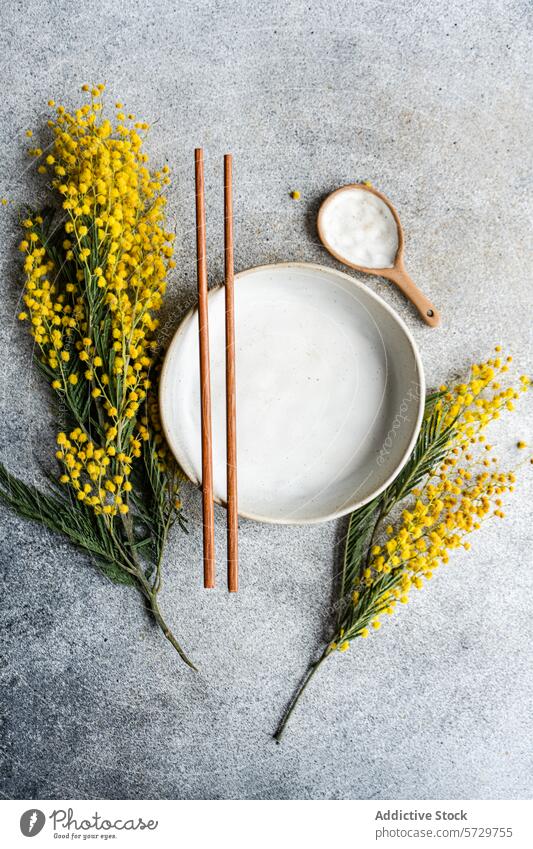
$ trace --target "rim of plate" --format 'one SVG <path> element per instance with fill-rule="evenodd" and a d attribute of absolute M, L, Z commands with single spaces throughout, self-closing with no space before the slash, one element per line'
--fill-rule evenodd
<path fill-rule="evenodd" d="M 235 274 L 235 282 L 259 271 L 278 269 L 302 269 L 328 273 L 348 281 L 356 288 L 362 290 L 370 299 L 375 301 L 387 312 L 400 327 L 408 341 L 414 357 L 419 379 L 420 390 L 417 415 L 410 441 L 391 475 L 366 497 L 324 516 L 294 521 L 290 518 L 280 517 L 274 518 L 238 509 L 238 515 L 242 518 L 269 524 L 290 525 L 312 525 L 335 520 L 353 512 L 371 501 L 392 483 L 405 465 L 414 447 L 420 430 L 425 404 L 426 385 L 423 365 L 415 340 L 404 321 L 398 314 L 383 298 L 372 291 L 363 283 L 345 272 L 316 263 L 292 261 L 259 265 L 246 269 Z M 197 304 L 187 310 L 180 320 L 166 351 L 160 377 L 158 397 L 161 422 L 165 438 L 179 466 L 190 482 L 200 489 L 202 485 L 184 458 L 176 449 L 169 437 L 170 432 L 166 422 L 163 399 L 168 368 L 169 354 L 175 342 L 183 332 L 188 319 L 198 308 Z M 226 501 L 214 495 L 214 502 L 225 507 Z M 209 293 L 222 289 L 224 284 L 219 284 L 209 289 Z"/>

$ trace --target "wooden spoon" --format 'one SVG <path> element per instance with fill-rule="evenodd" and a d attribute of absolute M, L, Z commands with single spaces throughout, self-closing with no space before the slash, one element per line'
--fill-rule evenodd
<path fill-rule="evenodd" d="M 324 246 L 336 259 L 352 268 L 365 273 L 384 277 L 396 284 L 403 293 L 415 306 L 423 320 L 431 327 L 436 327 L 440 321 L 440 316 L 439 312 L 415 284 L 405 270 L 403 258 L 404 240 L 403 231 L 397 211 L 388 198 L 372 187 L 361 184 L 349 184 L 338 189 L 329 195 L 323 202 L 318 213 L 317 226 L 319 236 Z M 371 193 L 379 198 L 389 209 L 393 216 L 397 226 L 398 236 L 398 246 L 393 267 L 378 268 L 366 267 L 355 264 L 345 257 L 336 252 L 328 241 L 326 229 L 324 225 L 324 211 L 331 200 L 341 192 L 350 191 L 355 189 Z"/>

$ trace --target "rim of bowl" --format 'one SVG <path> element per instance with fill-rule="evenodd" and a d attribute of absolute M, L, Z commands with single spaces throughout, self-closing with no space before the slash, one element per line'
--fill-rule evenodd
<path fill-rule="evenodd" d="M 390 476 L 366 497 L 323 516 L 306 519 L 295 520 L 288 517 L 271 517 L 238 509 L 238 515 L 242 518 L 268 524 L 289 525 L 306 525 L 317 524 L 338 519 L 364 506 L 385 490 L 389 484 L 393 482 L 405 465 L 414 447 L 420 430 L 425 404 L 426 385 L 423 365 L 415 340 L 404 321 L 386 301 L 358 280 L 346 273 L 320 264 L 294 261 L 259 265 L 248 268 L 235 274 L 235 282 L 256 272 L 265 270 L 302 268 L 331 273 L 348 281 L 356 288 L 362 290 L 372 300 L 376 301 L 393 319 L 400 327 L 408 341 L 414 357 L 419 379 L 420 389 L 416 421 L 408 445 Z M 173 455 L 184 474 L 196 487 L 201 488 L 201 483 L 185 460 L 179 456 L 170 438 L 164 411 L 163 398 L 168 367 L 169 354 L 175 342 L 183 332 L 186 323 L 192 314 L 197 311 L 197 305 L 188 309 L 181 319 L 172 337 L 165 354 L 159 385 L 158 398 L 161 422 L 165 438 Z M 214 495 L 214 502 L 226 508 L 226 501 Z M 223 283 L 209 289 L 209 293 L 223 288 Z"/>

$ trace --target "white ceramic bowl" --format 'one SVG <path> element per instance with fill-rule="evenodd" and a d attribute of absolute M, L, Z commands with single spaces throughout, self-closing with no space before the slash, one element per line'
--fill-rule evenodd
<path fill-rule="evenodd" d="M 391 482 L 404 465 L 414 445 L 423 415 L 425 386 L 422 364 L 414 341 L 402 320 L 383 300 L 349 275 L 326 267 L 303 263 L 284 263 L 253 268 L 236 275 L 235 288 L 238 475 L 239 514 L 263 522 L 303 524 L 335 519 L 371 500 Z M 167 351 L 160 382 L 161 417 L 167 440 L 180 466 L 192 481 L 201 485 L 201 462 L 198 316 L 196 308 L 185 315 Z M 213 439 L 214 492 L 217 502 L 226 503 L 224 288 L 219 287 L 209 292 L 209 322 Z"/>

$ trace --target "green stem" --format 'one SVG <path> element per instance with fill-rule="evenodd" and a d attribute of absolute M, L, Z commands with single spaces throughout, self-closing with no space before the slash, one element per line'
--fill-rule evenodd
<path fill-rule="evenodd" d="M 324 651 L 321 657 L 315 662 L 310 665 L 301 681 L 292 698 L 273 737 L 279 744 L 285 728 L 300 698 L 314 675 L 320 666 L 330 653 L 328 646 Z"/>
<path fill-rule="evenodd" d="M 344 600 L 345 596 L 346 576 L 348 557 L 348 548 L 350 536 L 350 530 L 354 515 L 352 512 L 348 525 L 344 548 L 342 575 L 338 600 L 337 623 L 337 628 L 340 627 L 345 611 L 345 604 Z"/>
<path fill-rule="evenodd" d="M 379 512 L 373 528 L 371 536 L 368 544 L 367 555 L 366 559 L 365 568 L 369 566 L 372 555 L 372 550 L 377 534 L 378 528 L 381 522 L 385 515 L 389 513 L 393 505 L 387 506 L 384 501 Z"/>
<path fill-rule="evenodd" d="M 149 604 L 152 615 L 166 638 L 177 652 L 182 660 L 194 671 L 198 671 L 197 668 L 188 657 L 178 642 L 162 616 L 157 600 L 157 594 L 160 586 L 152 587 L 150 583 L 146 578 L 132 546 L 132 532 L 127 521 L 123 521 L 123 525 L 130 542 L 131 554 L 135 571 L 133 573 L 137 581 L 140 590 L 147 600 Z M 120 545 L 115 535 L 116 545 Z M 126 517 L 120 517 L 124 520 Z"/>
<path fill-rule="evenodd" d="M 160 543 L 159 555 L 157 560 L 156 575 L 153 586 L 154 593 L 156 594 L 160 591 L 162 583 L 162 560 L 168 533 L 169 523 L 164 524 L 162 536 Z"/>
<path fill-rule="evenodd" d="M 177 641 L 171 630 L 168 627 L 161 614 L 155 594 L 151 594 L 148 598 L 150 605 L 151 611 L 157 623 L 161 629 L 164 635 L 178 653 L 181 659 L 194 671 L 198 671 L 197 668 L 187 656 Z"/>

